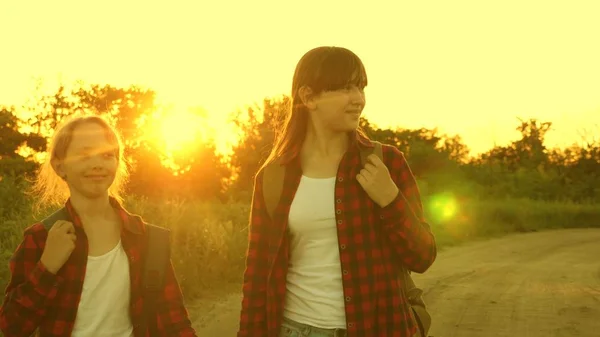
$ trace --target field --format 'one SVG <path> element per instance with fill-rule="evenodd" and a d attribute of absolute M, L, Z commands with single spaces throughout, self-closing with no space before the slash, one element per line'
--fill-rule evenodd
<path fill-rule="evenodd" d="M 249 202 L 198 202 L 171 199 L 158 202 L 142 198 L 131 198 L 126 200 L 126 206 L 130 211 L 142 215 L 148 222 L 170 228 L 173 234 L 172 248 L 174 265 L 185 295 L 189 302 L 224 291 L 228 291 L 240 283 L 244 267 L 244 254 L 246 249 Z M 498 236 L 516 232 L 528 232 L 559 228 L 600 227 L 600 205 L 533 201 L 525 199 L 485 200 L 463 199 L 452 206 L 456 209 L 452 216 L 442 219 L 436 212 L 433 202 L 425 201 L 436 239 L 440 248 L 457 245 L 477 238 Z M 0 195 L 2 202 L 0 209 L 0 265 L 0 287 L 4 287 L 9 278 L 8 261 L 12 253 L 22 238 L 22 230 L 51 211 L 47 210 L 34 214 L 29 200 L 6 180 L 0 183 Z"/>
<path fill-rule="evenodd" d="M 594 325 L 576 323 L 595 312 L 599 293 L 600 272 L 591 268 L 600 251 L 594 252 L 600 231 L 600 205 L 591 203 L 553 202 L 513 198 L 490 200 L 438 195 L 430 198 L 424 197 L 425 208 L 440 249 L 438 259 L 427 273 L 415 276 L 416 283 L 425 290 L 425 297 L 433 316 L 432 333 L 443 336 L 480 336 L 481 329 L 490 332 L 489 336 L 509 336 L 531 333 L 532 325 L 523 320 L 530 313 L 552 336 L 590 336 L 587 331 L 596 331 Z M 146 198 L 132 197 L 125 200 L 127 210 L 142 215 L 148 222 L 172 229 L 172 258 L 193 323 L 200 336 L 213 335 L 233 336 L 237 328 L 240 302 L 240 283 L 243 275 L 249 211 L 249 201 L 226 202 L 167 199 L 158 201 Z M 0 287 L 4 288 L 9 279 L 8 260 L 22 238 L 23 229 L 50 213 L 50 209 L 34 212 L 32 201 L 22 193 L 25 185 L 5 177 L 0 184 Z M 561 321 L 552 319 L 557 312 L 566 312 L 569 316 Z M 486 310 L 493 310 L 495 319 L 480 313 Z"/>

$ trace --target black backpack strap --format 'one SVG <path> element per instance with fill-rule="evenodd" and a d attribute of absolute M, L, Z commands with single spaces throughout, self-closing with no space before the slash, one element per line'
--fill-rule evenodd
<path fill-rule="evenodd" d="M 360 152 L 360 156 L 361 164 L 362 165 L 364 166 L 367 162 L 367 157 L 372 154 L 373 154 L 377 155 L 383 162 L 383 156 L 382 143 L 375 141 L 370 141 L 375 145 L 371 148 L 362 148 Z"/>
<path fill-rule="evenodd" d="M 144 312 L 143 323 L 147 328 L 151 337 L 158 336 L 156 315 L 157 311 L 156 305 L 158 297 L 162 294 L 165 283 L 165 274 L 170 261 L 170 230 L 165 228 L 149 224 L 146 224 L 146 232 L 145 236 L 146 242 L 146 248 L 144 266 L 142 277 L 142 281 L 144 301 Z"/>
<path fill-rule="evenodd" d="M 62 207 L 62 208 L 58 210 L 46 218 L 41 221 L 47 231 L 49 231 L 56 221 L 63 220 L 67 221 L 71 221 L 70 215 L 65 207 Z"/>

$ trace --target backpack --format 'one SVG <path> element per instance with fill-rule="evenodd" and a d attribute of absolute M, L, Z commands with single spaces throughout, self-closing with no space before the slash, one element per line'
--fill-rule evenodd
<path fill-rule="evenodd" d="M 144 259 L 144 264 L 142 278 L 144 305 L 144 312 L 142 322 L 142 326 L 146 326 L 150 333 L 149 336 L 158 336 L 156 319 L 151 319 L 156 313 L 156 305 L 157 299 L 162 292 L 164 285 L 166 269 L 168 267 L 170 259 L 170 230 L 154 225 L 146 224 L 145 239 L 147 243 L 147 249 L 143 255 Z M 63 207 L 45 219 L 40 221 L 48 232 L 55 222 L 59 220 L 72 221 L 65 207 Z"/>
<path fill-rule="evenodd" d="M 431 316 L 427 309 L 422 297 L 423 292 L 422 289 L 417 288 L 408 270 L 402 266 L 398 277 L 401 285 L 405 285 L 401 289 L 405 294 L 412 309 L 412 315 L 417 323 L 418 328 L 418 332 L 421 337 L 426 337 L 431 325 Z M 263 179 L 263 194 L 268 215 L 272 218 L 282 192 L 285 174 L 285 168 L 276 161 L 269 164 L 264 168 Z M 362 150 L 360 154 L 362 164 L 365 164 L 368 156 L 374 152 L 383 162 L 382 144 L 373 140 L 374 148 Z"/>

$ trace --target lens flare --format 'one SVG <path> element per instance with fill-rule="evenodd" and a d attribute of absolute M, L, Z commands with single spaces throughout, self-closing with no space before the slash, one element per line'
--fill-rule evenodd
<path fill-rule="evenodd" d="M 433 196 L 430 200 L 430 210 L 432 214 L 436 221 L 447 221 L 452 219 L 456 217 L 458 213 L 458 208 L 457 201 L 455 197 L 449 194 L 440 194 Z"/>

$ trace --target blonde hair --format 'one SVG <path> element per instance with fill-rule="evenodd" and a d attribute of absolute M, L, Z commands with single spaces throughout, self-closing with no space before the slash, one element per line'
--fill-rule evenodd
<path fill-rule="evenodd" d="M 36 175 L 29 193 L 36 198 L 36 210 L 46 206 L 55 206 L 64 203 L 69 197 L 70 192 L 67 184 L 56 172 L 52 164 L 53 160 L 61 160 L 65 158 L 67 150 L 71 142 L 73 136 L 73 132 L 78 126 L 88 123 L 94 123 L 100 126 L 106 131 L 106 135 L 110 143 L 117 146 L 117 155 L 118 167 L 114 181 L 109 190 L 109 195 L 121 203 L 123 199 L 121 194 L 129 175 L 126 161 L 124 157 L 123 143 L 119 134 L 113 126 L 104 118 L 98 115 L 92 115 L 80 114 L 69 117 L 58 126 L 50 140 L 47 150 L 47 157 L 40 167 Z"/>

